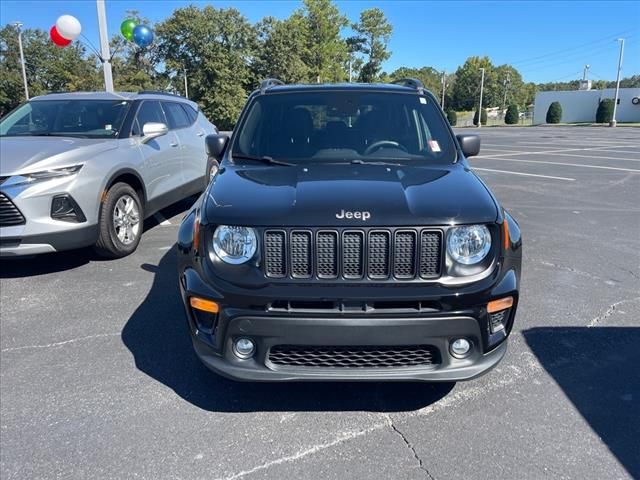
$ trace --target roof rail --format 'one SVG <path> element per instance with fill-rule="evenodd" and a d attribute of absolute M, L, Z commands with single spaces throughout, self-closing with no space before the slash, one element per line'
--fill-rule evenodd
<path fill-rule="evenodd" d="M 394 80 L 390 83 L 400 85 L 412 88 L 418 90 L 422 92 L 425 88 L 423 84 L 420 80 L 413 78 L 403 78 L 401 79 Z"/>
<path fill-rule="evenodd" d="M 281 80 L 273 78 L 270 78 L 263 80 L 260 85 L 260 89 L 261 93 L 265 93 L 268 89 L 274 86 L 281 85 L 286 85 Z"/>
<path fill-rule="evenodd" d="M 170 96 L 174 97 L 185 98 L 180 95 L 170 93 L 162 91 L 150 90 L 143 90 L 136 93 L 141 94 L 146 94 L 163 95 Z"/>

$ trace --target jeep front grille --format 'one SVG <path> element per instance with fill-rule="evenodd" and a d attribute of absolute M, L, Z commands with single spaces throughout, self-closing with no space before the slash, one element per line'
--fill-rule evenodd
<path fill-rule="evenodd" d="M 358 280 L 366 278 L 373 280 L 388 280 L 392 278 L 399 280 L 432 279 L 440 277 L 442 261 L 442 234 L 441 230 L 412 228 L 382 229 L 377 228 L 365 229 L 350 229 L 332 230 L 320 228 L 316 229 L 269 229 L 264 232 L 264 269 L 266 277 L 279 278 L 332 280 Z"/>
<path fill-rule="evenodd" d="M 25 219 L 21 212 L 5 194 L 0 193 L 0 227 L 22 225 L 25 223 Z"/>
<path fill-rule="evenodd" d="M 440 363 L 439 356 L 437 348 L 429 345 L 391 346 L 313 346 L 291 345 L 275 345 L 268 352 L 267 365 L 291 367 L 346 368 L 383 368 L 416 367 L 434 366 Z"/>

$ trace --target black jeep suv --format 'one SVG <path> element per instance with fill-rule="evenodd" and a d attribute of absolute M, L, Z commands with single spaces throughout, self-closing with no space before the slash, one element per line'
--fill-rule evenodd
<path fill-rule="evenodd" d="M 230 139 L 218 134 L 206 138 L 208 153 L 219 165 L 218 173 L 185 218 L 178 233 L 179 282 L 196 353 L 209 368 L 231 378 L 245 380 L 404 380 L 453 381 L 474 378 L 497 364 L 505 353 L 517 306 L 521 263 L 520 228 L 468 165 L 467 158 L 479 153 L 480 139 L 474 135 L 454 135 L 433 95 L 419 81 L 408 79 L 392 84 L 284 85 L 276 80 L 267 80 L 250 96 Z"/>

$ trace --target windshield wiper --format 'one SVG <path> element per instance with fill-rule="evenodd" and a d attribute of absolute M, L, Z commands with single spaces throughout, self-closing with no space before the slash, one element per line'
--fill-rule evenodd
<path fill-rule="evenodd" d="M 358 164 L 379 165 L 386 165 L 401 166 L 404 164 L 400 163 L 391 162 L 379 161 L 367 161 L 360 159 L 355 159 L 350 161 L 351 164 Z"/>
<path fill-rule="evenodd" d="M 240 154 L 232 154 L 232 159 L 239 159 L 257 161 L 267 164 L 271 165 L 294 166 L 294 164 L 274 159 L 269 156 L 255 156 Z"/>

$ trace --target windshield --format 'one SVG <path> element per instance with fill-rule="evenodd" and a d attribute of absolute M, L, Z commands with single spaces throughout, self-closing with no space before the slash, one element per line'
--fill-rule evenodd
<path fill-rule="evenodd" d="M 129 105 L 128 101 L 116 100 L 72 100 L 41 100 L 26 103 L 2 119 L 0 123 L 0 136 L 63 136 L 93 138 L 111 138 L 116 137 L 122 126 Z"/>
<path fill-rule="evenodd" d="M 437 104 L 429 97 L 412 94 L 381 92 L 360 91 L 325 91 L 273 94 L 259 96 L 253 101 L 239 126 L 231 156 L 241 161 L 246 157 L 261 158 L 267 157 L 292 163 L 335 162 L 390 162 L 451 163 L 455 161 L 456 151 L 450 134 Z"/>

